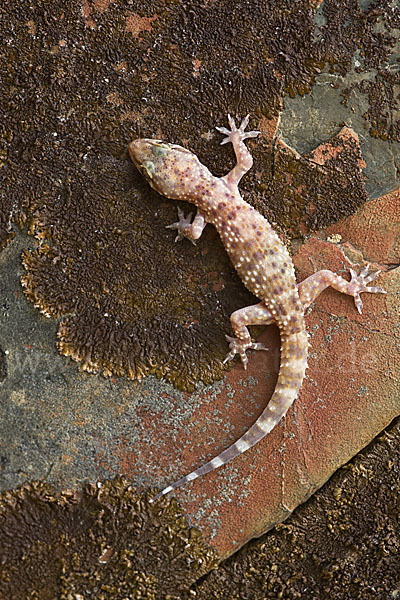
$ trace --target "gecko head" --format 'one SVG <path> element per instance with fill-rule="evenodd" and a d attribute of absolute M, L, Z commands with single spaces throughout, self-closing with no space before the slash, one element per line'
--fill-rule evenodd
<path fill-rule="evenodd" d="M 135 140 L 129 145 L 129 153 L 132 160 L 139 171 L 156 191 L 170 198 L 182 198 L 183 190 L 185 183 L 182 179 L 182 173 L 195 164 L 198 168 L 200 164 L 196 156 L 186 149 L 178 145 L 168 143 L 155 139 L 148 139 L 144 138 Z"/>
<path fill-rule="evenodd" d="M 129 146 L 129 153 L 131 158 L 139 172 L 145 177 L 152 186 L 154 177 L 167 150 L 168 145 L 159 140 L 153 139 L 144 139 L 133 140 Z"/>

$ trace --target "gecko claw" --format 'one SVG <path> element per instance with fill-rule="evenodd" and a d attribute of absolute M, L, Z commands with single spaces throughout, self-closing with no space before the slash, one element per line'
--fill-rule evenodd
<path fill-rule="evenodd" d="M 258 350 L 269 350 L 263 343 L 259 343 L 250 341 L 244 341 L 227 335 L 225 336 L 229 344 L 230 351 L 227 355 L 223 362 L 223 364 L 234 358 L 236 354 L 239 354 L 245 371 L 247 369 L 248 359 L 246 353 L 247 349 Z"/>
<path fill-rule="evenodd" d="M 255 130 L 253 131 L 245 132 L 245 129 L 248 124 L 249 120 L 249 115 L 246 116 L 242 121 L 239 127 L 237 128 L 234 120 L 229 113 L 228 116 L 228 120 L 230 127 L 230 131 L 225 127 L 215 127 L 219 132 L 227 136 L 219 143 L 222 145 L 233 141 L 234 137 L 238 138 L 239 142 L 249 138 L 254 138 L 258 136 L 261 132 Z"/>
<path fill-rule="evenodd" d="M 170 229 L 174 229 L 178 230 L 178 234 L 175 238 L 175 242 L 179 242 L 186 238 L 190 240 L 196 246 L 196 242 L 185 234 L 185 233 L 191 225 L 191 221 L 193 213 L 191 211 L 185 219 L 183 210 L 178 207 L 177 212 L 178 210 L 178 215 L 179 221 L 166 226 L 164 228 Z"/>
<path fill-rule="evenodd" d="M 377 278 L 381 272 L 380 270 L 372 273 L 369 273 L 370 264 L 365 265 L 357 276 L 356 272 L 352 269 L 350 269 L 351 280 L 350 285 L 351 289 L 350 293 L 354 298 L 355 305 L 359 314 L 362 314 L 363 303 L 359 294 L 363 292 L 376 293 L 388 293 L 384 289 L 379 286 L 368 286 L 368 284 Z"/>
<path fill-rule="evenodd" d="M 247 114 L 242 121 L 239 127 L 239 130 L 243 133 L 248 124 L 250 115 L 248 114 Z"/>

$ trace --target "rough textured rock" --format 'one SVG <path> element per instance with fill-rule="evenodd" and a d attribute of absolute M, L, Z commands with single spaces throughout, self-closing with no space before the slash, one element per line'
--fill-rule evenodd
<path fill-rule="evenodd" d="M 99 600 L 122 600 L 127 597 L 151 600 L 169 595 L 171 599 L 178 599 L 194 580 L 217 565 L 217 554 L 204 546 L 198 531 L 189 529 L 179 507 L 174 503 L 163 509 L 149 504 L 146 498 L 138 496 L 127 479 L 118 478 L 98 485 L 87 485 L 80 492 L 66 491 L 57 494 L 49 485 L 37 482 L 0 495 L 0 597 L 9 600 L 21 600 L 28 597 L 43 600 L 95 597 Z"/>
<path fill-rule="evenodd" d="M 328 479 L 332 473 L 372 440 L 400 411 L 399 309 L 400 269 L 392 263 L 399 241 L 400 197 L 399 193 L 366 204 L 355 215 L 329 228 L 330 237 L 341 236 L 343 247 L 331 241 L 324 231 L 308 240 L 294 255 L 299 281 L 323 267 L 345 275 L 354 264 L 346 258 L 345 251 L 357 263 L 362 260 L 374 262 L 371 268 L 383 268 L 379 283 L 389 291 L 387 295 L 363 295 L 364 309 L 362 316 L 358 314 L 351 299 L 332 290 L 325 291 L 315 302 L 307 317 L 311 345 L 308 371 L 298 400 L 288 413 L 284 421 L 264 440 L 233 463 L 193 483 L 190 489 L 179 489 L 176 496 L 183 501 L 192 521 L 199 526 L 222 556 L 227 556 L 252 537 L 260 535 L 284 519 Z M 251 357 L 247 374 L 238 364 L 227 376 L 213 407 L 219 419 L 204 430 L 209 410 L 209 401 L 202 402 L 194 417 L 195 423 L 202 424 L 200 431 L 190 426 L 179 434 L 179 442 L 173 450 L 166 451 L 165 472 L 176 471 L 177 462 L 189 465 L 178 470 L 182 474 L 224 448 L 255 420 L 266 404 L 272 392 L 279 363 L 279 343 L 276 328 L 271 326 L 259 339 L 270 349 L 270 353 L 257 353 Z M 175 433 L 166 433 L 163 443 L 168 446 Z M 366 234 L 365 223 L 369 223 L 371 233 Z M 379 212 L 379 227 L 373 224 Z"/>
<path fill-rule="evenodd" d="M 191 589 L 191 594 L 182 594 L 182 600 L 210 600 L 277 600 L 311 599 L 348 600 L 386 600 L 398 596 L 400 574 L 398 516 L 400 509 L 398 486 L 400 455 L 400 422 L 398 418 L 388 429 L 355 458 L 332 477 L 329 482 L 282 524 L 261 538 L 250 543 Z"/>
<path fill-rule="evenodd" d="M 377 195 L 396 186 L 399 168 L 398 55 L 399 8 L 392 3 L 326 0 L 322 3 L 251 0 L 232 10 L 232 1 L 213 2 L 73 0 L 67 3 L 18 0 L 7 4 L 7 14 L 0 24 L 0 75 L 4 86 L 0 101 L 0 238 L 2 275 L 0 285 L 0 484 L 3 490 L 33 478 L 48 481 L 63 489 L 125 473 L 138 489 L 168 481 L 222 449 L 254 421 L 272 392 L 279 362 L 277 330 L 266 333 L 272 355 L 256 358 L 249 377 L 236 366 L 226 382 L 188 394 L 147 374 L 154 373 L 189 389 L 222 376 L 221 360 L 225 354 L 230 311 L 252 301 L 236 277 L 214 231 L 206 231 L 200 252 L 188 245 L 166 249 L 164 225 L 174 220 L 176 208 L 150 192 L 127 159 L 126 148 L 132 138 L 145 135 L 164 138 L 188 146 L 219 176 L 231 168 L 232 149 L 219 146 L 211 127 L 222 123 L 227 112 L 240 116 L 249 112 L 265 134 L 253 146 L 255 167 L 242 184 L 243 194 L 273 221 L 286 238 L 335 223 L 366 199 L 361 183 L 358 146 L 340 164 L 354 162 L 351 174 L 332 172 L 310 151 L 329 141 L 329 161 L 339 145 L 331 143 L 344 123 L 359 134 L 369 193 Z M 391 311 L 399 297 L 393 293 L 384 299 L 365 299 L 365 316 L 360 320 L 347 300 L 327 290 L 309 319 L 318 348 L 310 360 L 317 380 L 311 370 L 293 414 L 271 437 L 271 453 L 257 447 L 253 456 L 179 493 L 192 519 L 225 554 L 275 520 L 284 517 L 334 469 L 384 423 L 398 397 L 398 363 L 392 363 L 398 330 Z M 357 527 L 344 520 L 342 510 L 322 511 L 328 500 L 322 495 L 315 509 L 314 540 L 312 563 L 324 572 L 318 587 L 300 560 L 304 546 L 283 529 L 280 559 L 274 565 L 270 555 L 248 572 L 235 569 L 250 583 L 252 573 L 263 591 L 267 564 L 272 570 L 263 595 L 294 597 L 312 592 L 340 598 L 340 590 L 365 600 L 371 590 L 357 580 L 365 560 L 366 580 L 381 595 L 396 594 L 392 556 L 397 548 L 389 516 L 397 513 L 390 495 L 393 479 L 376 479 L 371 495 L 360 468 L 354 471 L 353 504 L 361 511 L 358 489 L 366 505 L 367 524 L 379 531 L 372 539 L 360 516 Z M 385 287 L 398 286 L 397 195 L 314 238 L 298 256 L 300 277 L 323 262 L 340 270 L 347 260 L 368 260 L 387 267 Z M 83 532 L 64 555 L 66 593 L 74 594 L 89 572 L 91 593 L 96 594 L 98 549 Z M 153 574 L 128 564 L 132 557 L 120 554 L 119 567 L 128 569 L 134 592 L 151 599 L 158 589 Z M 247 508 L 253 504 L 252 485 L 261 491 L 272 468 L 271 489 L 279 500 L 273 516 L 265 517 L 265 497 L 259 498 L 256 523 Z M 338 444 L 336 457 L 321 468 L 298 444 L 299 435 L 310 444 Z M 63 313 L 61 346 L 88 368 L 115 374 L 107 380 L 82 372 L 55 351 L 56 328 Z M 21 294 L 21 249 L 36 287 L 31 299 L 54 318 L 45 319 Z M 360 405 L 375 393 L 380 404 L 369 401 L 369 421 L 359 436 L 346 416 L 364 417 Z M 24 564 L 34 566 L 37 556 L 47 559 L 40 537 Z M 229 545 L 223 529 L 232 518 L 230 498 L 235 501 L 235 530 Z M 344 412 L 328 412 L 339 388 Z M 285 168 L 302 167 L 292 176 L 293 186 L 285 186 Z M 271 144 L 278 122 L 286 143 Z M 137 310 L 142 328 L 125 324 Z M 322 552 L 329 531 L 334 533 L 329 552 Z M 306 428 L 313 418 L 322 441 Z M 332 366 L 331 355 L 343 370 L 325 375 Z M 15 226 L 27 227 L 30 236 L 15 235 Z M 12 517 L 27 515 L 17 501 Z M 124 373 L 145 377 L 141 382 L 118 376 Z M 34 568 L 22 581 L 25 587 L 37 573 Z M 42 507 L 60 507 L 46 496 Z M 174 504 L 160 507 L 166 518 Z M 335 194 L 329 195 L 329 181 L 335 180 Z M 342 446 L 337 424 L 347 436 Z M 386 524 L 380 507 L 389 506 Z M 341 196 L 341 184 L 354 193 Z M 330 415 L 330 421 L 319 420 L 323 411 Z M 342 484 L 334 494 L 340 504 Z M 310 520 L 298 526 L 309 532 Z M 286 460 L 291 450 L 297 463 Z M 302 182 L 316 191 L 302 189 Z"/>

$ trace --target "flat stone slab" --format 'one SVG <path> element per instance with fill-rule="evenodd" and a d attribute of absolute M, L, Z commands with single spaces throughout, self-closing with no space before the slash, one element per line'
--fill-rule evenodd
<path fill-rule="evenodd" d="M 305 2 L 301 11 L 287 11 L 286 3 L 243 3 L 240 11 L 233 11 L 230 2 L 196 4 L 188 15 L 184 3 L 144 2 L 139 11 L 108 0 L 50 4 L 39 11 L 26 2 L 16 3 L 3 21 L 5 94 L 1 95 L 3 126 L 0 153 L 3 193 L 0 214 L 0 371 L 0 489 L 9 490 L 26 481 L 41 491 L 41 480 L 64 492 L 73 487 L 78 498 L 85 481 L 114 490 L 106 480 L 121 472 L 138 494 L 153 485 L 165 485 L 219 453 L 249 428 L 271 398 L 279 367 L 279 334 L 272 326 L 261 335 L 271 352 L 252 354 L 248 373 L 238 364 L 226 375 L 219 371 L 225 350 L 224 327 L 228 326 L 229 299 L 241 303 L 244 290 L 220 244 L 220 253 L 211 253 L 218 236 L 211 227 L 200 254 L 193 246 L 183 252 L 165 243 L 165 225 L 175 209 L 167 202 L 154 204 L 147 188 L 126 158 L 127 145 L 135 136 L 157 136 L 189 146 L 215 173 L 222 175 L 232 167 L 233 149 L 217 147 L 220 139 L 212 129 L 228 111 L 261 118 L 263 135 L 253 144 L 255 166 L 243 182 L 242 192 L 285 232 L 302 223 L 291 196 L 305 201 L 309 217 L 317 207 L 321 214 L 317 229 L 356 209 L 347 198 L 359 203 L 365 200 L 360 189 L 345 196 L 343 184 L 336 187 L 345 213 L 330 201 L 323 186 L 326 163 L 337 151 L 328 140 L 345 123 L 359 133 L 370 195 L 379 195 L 399 186 L 399 123 L 396 112 L 396 68 L 399 53 L 392 45 L 396 24 L 394 7 L 382 7 L 382 13 L 356 2 L 346 11 L 332 11 L 328 3 Z M 379 281 L 390 293 L 386 296 L 365 296 L 363 317 L 357 315 L 351 299 L 328 289 L 307 316 L 312 345 L 307 375 L 297 402 L 270 436 L 245 456 L 176 493 L 190 522 L 223 557 L 282 520 L 399 412 L 399 192 L 363 206 L 355 215 L 314 235 L 294 256 L 300 280 L 321 267 L 346 273 L 350 264 L 369 261 L 385 270 Z M 138 284 L 146 284 L 150 273 L 162 276 L 151 299 L 160 311 L 152 327 L 140 317 L 136 348 L 152 350 L 153 338 L 165 340 L 176 331 L 176 316 L 163 336 L 166 310 L 160 304 L 160 290 L 172 292 L 164 304 L 193 312 L 194 306 L 214 319 L 196 339 L 190 329 L 199 323 L 183 318 L 185 336 L 175 346 L 175 372 L 182 377 L 182 363 L 192 365 L 192 382 L 224 380 L 187 394 L 148 373 L 171 377 L 171 350 L 163 345 L 163 369 L 137 370 L 145 379 L 130 381 L 116 368 L 109 379 L 79 371 L 78 365 L 58 354 L 55 343 L 60 313 L 47 320 L 21 293 L 21 250 L 67 243 L 57 226 L 63 219 L 75 228 L 70 238 L 78 254 L 78 274 L 93 273 L 92 263 L 81 259 L 83 238 L 88 252 L 106 250 L 95 291 L 102 300 L 120 297 L 126 309 L 125 295 L 106 288 L 116 267 L 124 264 L 118 250 L 125 239 L 129 269 L 147 252 L 135 292 L 127 297 L 131 307 L 148 301 Z M 323 174 L 314 186 L 323 200 L 292 178 L 292 170 L 275 168 L 290 156 L 291 162 Z M 63 277 L 66 265 L 49 252 L 48 290 L 64 301 L 68 291 L 75 303 L 76 295 L 68 282 L 61 290 L 56 276 Z M 41 554 L 40 535 L 60 530 L 65 539 L 62 516 L 54 528 L 16 503 L 19 519 L 41 532 L 32 542 Z M 214 556 L 200 567 L 180 553 L 188 538 L 178 530 L 177 554 L 196 578 L 213 567 Z M 141 512 L 150 507 L 141 496 L 135 526 L 149 540 Z M 70 546 L 72 560 L 97 548 L 84 542 Z M 163 507 L 150 506 L 175 520 L 176 504 L 165 497 Z M 77 286 L 83 298 L 91 298 L 85 316 L 93 318 L 96 303 L 87 289 Z M 174 576 L 180 566 L 167 555 L 159 560 Z M 87 317 L 75 330 L 85 344 Z M 111 332 L 108 341 L 126 355 L 119 338 Z M 107 560 L 108 552 L 93 555 L 92 566 Z M 303 156 L 321 142 L 325 154 Z M 276 209 L 264 203 L 275 188 Z M 144 550 L 132 534 L 137 561 Z M 95 369 L 101 363 L 88 354 L 87 367 Z M 159 529 L 168 541 L 170 532 L 168 520 Z M 93 216 L 103 217 L 110 228 L 98 227 Z M 279 121 L 275 153 L 268 152 Z M 36 239 L 15 231 L 14 225 L 26 228 Z M 276 38 L 276 23 L 285 22 L 285 31 Z M 28 548 L 31 540 L 28 531 L 19 547 Z M 122 520 L 117 532 L 129 537 Z M 225 303 L 212 293 L 224 290 Z M 363 183 L 361 172 L 349 182 Z M 8 530 L 18 543 L 13 522 Z M 118 259 L 108 267 L 111 251 Z M 72 317 L 73 304 L 63 312 Z M 55 216 L 43 221 L 42 212 Z M 77 233 L 78 222 L 87 236 Z M 105 529 L 99 515 L 99 533 Z"/>
<path fill-rule="evenodd" d="M 363 295 L 364 307 L 362 316 L 358 314 L 351 298 L 327 289 L 307 312 L 307 324 L 311 344 L 308 370 L 298 399 L 282 422 L 258 445 L 228 465 L 177 491 L 176 495 L 190 516 L 190 522 L 198 526 L 214 548 L 225 558 L 252 537 L 260 535 L 284 519 L 328 479 L 333 473 L 373 439 L 400 411 L 399 324 L 400 269 L 393 264 L 400 241 L 400 192 L 368 203 L 353 216 L 310 238 L 294 255 L 299 282 L 319 269 L 327 268 L 345 276 L 354 264 L 349 260 L 371 262 L 371 269 L 383 269 L 378 283 L 388 291 L 387 295 Z M 158 459 L 158 472 L 180 476 L 224 449 L 251 425 L 266 405 L 273 391 L 279 365 L 279 337 L 277 329 L 271 325 L 259 338 L 271 351 L 267 353 L 252 353 L 246 374 L 239 364 L 229 373 L 216 393 L 215 387 L 203 395 L 197 409 L 191 413 L 187 426 L 181 431 L 168 430 L 151 446 Z M 171 483 L 171 478 L 164 475 L 161 483 Z"/>
<path fill-rule="evenodd" d="M 1 261 L 19 264 L 15 269 L 3 269 L 1 318 L 2 334 L 2 366 L 0 439 L 1 489 L 9 489 L 27 480 L 43 479 L 61 489 L 124 474 L 138 490 L 167 485 L 225 449 L 252 425 L 271 397 L 279 368 L 279 334 L 276 326 L 267 327 L 260 338 L 270 351 L 251 354 L 247 373 L 238 362 L 222 381 L 206 387 L 199 385 L 196 393 L 188 394 L 150 376 L 136 383 L 123 378 L 105 379 L 98 375 L 78 374 L 76 365 L 58 354 L 54 344 L 56 321 L 42 317 L 21 294 L 19 255 L 27 240 L 17 238 L 2 252 Z M 299 397 L 283 422 L 253 449 L 226 466 L 175 492 L 191 525 L 200 528 L 205 540 L 225 558 L 246 542 L 282 521 L 330 477 L 333 472 L 361 449 L 400 412 L 399 367 L 399 304 L 400 272 L 398 266 L 400 198 L 399 191 L 364 205 L 356 214 L 314 235 L 294 255 L 299 281 L 323 267 L 345 275 L 352 263 L 373 262 L 371 268 L 385 269 L 378 281 L 389 293 L 385 295 L 364 295 L 364 313 L 359 316 L 350 298 L 326 289 L 306 316 L 311 345 L 308 370 Z M 170 502 L 169 496 L 159 502 Z"/>

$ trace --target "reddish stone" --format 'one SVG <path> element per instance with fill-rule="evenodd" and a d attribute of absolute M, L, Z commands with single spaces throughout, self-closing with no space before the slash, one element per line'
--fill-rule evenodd
<path fill-rule="evenodd" d="M 400 269 L 384 271 L 378 281 L 389 293 L 385 295 L 363 294 L 364 314 L 359 315 L 351 298 L 330 289 L 323 292 L 307 316 L 307 325 L 310 335 L 309 367 L 298 399 L 282 422 L 262 442 L 228 465 L 176 491 L 176 495 L 189 516 L 190 523 L 200 528 L 207 541 L 226 558 L 252 537 L 260 535 L 284 519 L 328 479 L 336 470 L 373 439 L 400 411 L 399 358 L 399 296 L 393 293 L 400 288 Z M 277 328 L 271 325 L 259 339 L 269 347 L 269 352 L 251 353 L 247 373 L 238 362 L 221 383 L 196 396 L 178 394 L 170 400 L 170 410 L 177 413 L 178 428 L 170 433 L 164 429 L 161 435 L 136 458 L 138 464 L 153 464 L 155 455 L 158 459 L 157 474 L 165 484 L 187 473 L 224 449 L 250 427 L 265 407 L 273 391 L 279 366 L 279 337 Z M 345 254 L 377 261 L 370 269 L 383 268 L 398 256 L 400 197 L 398 192 L 366 204 L 358 213 L 308 240 L 294 256 L 299 282 L 318 269 L 328 268 L 346 277 L 351 264 Z M 140 414 L 145 425 L 158 428 L 153 416 Z M 131 476 L 135 470 L 131 455 L 128 461 L 121 456 L 121 463 L 131 462 Z M 325 239 L 339 240 L 339 235 L 344 243 L 342 247 Z M 181 416 L 187 409 L 187 420 Z"/>
<path fill-rule="evenodd" d="M 400 254 L 400 190 L 388 194 L 382 198 L 368 202 L 363 209 L 351 216 L 329 227 L 325 231 L 328 236 L 340 234 L 345 242 L 350 240 L 355 247 L 364 250 L 365 260 L 373 262 L 383 262 L 389 265 L 398 265 Z"/>
<path fill-rule="evenodd" d="M 359 148 L 359 138 L 355 131 L 345 125 L 335 137 L 336 144 L 333 144 L 329 141 L 321 144 L 310 154 L 309 159 L 311 161 L 322 166 L 329 160 L 338 158 L 348 145 Z M 360 170 L 365 169 L 366 165 L 365 161 L 359 156 L 357 163 Z M 342 145 L 337 143 L 338 140 L 342 140 Z"/>

